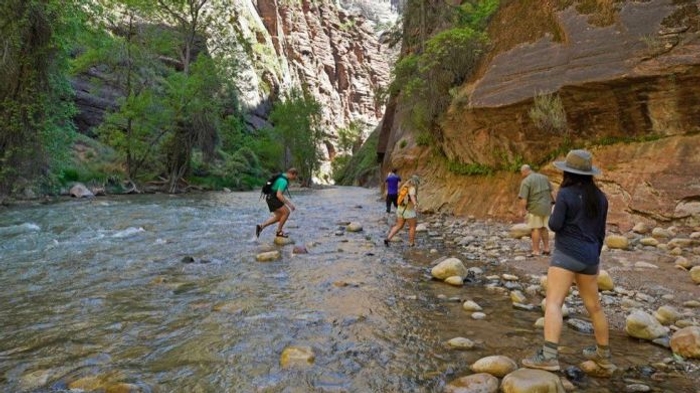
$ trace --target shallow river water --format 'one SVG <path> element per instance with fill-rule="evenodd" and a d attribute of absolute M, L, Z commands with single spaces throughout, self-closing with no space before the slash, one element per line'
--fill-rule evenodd
<path fill-rule="evenodd" d="M 429 254 L 430 247 L 444 252 L 438 240 L 422 234 L 414 250 L 395 243 L 388 249 L 381 243 L 390 222 L 376 191 L 357 188 L 332 188 L 321 190 L 292 192 L 297 207 L 286 227 L 298 246 L 305 245 L 309 254 L 292 254 L 292 247 L 273 246 L 274 228 L 269 226 L 256 241 L 253 227 L 269 215 L 257 192 L 111 197 L 0 209 L 0 390 L 4 392 L 64 392 L 77 381 L 96 380 L 101 389 L 123 383 L 144 392 L 438 392 L 452 379 L 471 373 L 467 366 L 483 356 L 502 353 L 518 360 L 529 353 L 541 340 L 541 332 L 531 326 L 539 314 L 514 310 L 502 295 L 492 294 L 473 284 L 455 288 L 429 279 L 430 262 L 442 254 Z M 312 365 L 282 368 L 279 357 L 289 345 L 311 347 L 316 357 Z M 665 350 L 648 345 L 615 351 L 630 363 L 647 364 L 649 357 L 662 357 Z M 591 380 L 579 387 L 582 392 L 618 392 L 635 380 Z M 642 381 L 656 391 L 696 392 L 688 379 L 672 377 L 660 382 Z M 469 319 L 460 306 L 464 299 L 473 299 L 489 311 L 490 318 L 480 321 Z M 474 351 L 447 350 L 444 342 L 460 335 L 480 343 Z M 256 262 L 258 252 L 281 249 L 282 259 L 272 262 Z M 344 232 L 344 222 L 359 221 L 365 230 L 357 233 Z M 568 344 L 574 345 L 579 334 L 567 332 Z M 580 341 L 590 345 L 592 337 L 586 336 Z"/>

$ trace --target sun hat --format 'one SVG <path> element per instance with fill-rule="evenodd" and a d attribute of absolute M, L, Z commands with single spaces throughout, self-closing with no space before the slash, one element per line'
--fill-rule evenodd
<path fill-rule="evenodd" d="M 571 150 L 567 155 L 564 161 L 555 161 L 554 166 L 563 171 L 583 175 L 598 175 L 602 172 L 598 168 L 592 165 L 592 157 L 591 153 L 585 150 Z"/>
<path fill-rule="evenodd" d="M 419 176 L 417 175 L 412 175 L 409 180 L 411 182 L 416 185 L 420 185 L 421 180 Z"/>

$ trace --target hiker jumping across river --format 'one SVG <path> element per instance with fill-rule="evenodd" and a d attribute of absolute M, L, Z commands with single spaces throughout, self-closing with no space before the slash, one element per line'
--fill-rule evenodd
<path fill-rule="evenodd" d="M 265 227 L 277 223 L 277 228 L 276 237 L 288 237 L 287 233 L 283 232 L 283 228 L 289 216 L 296 208 L 294 204 L 283 194 L 289 188 L 289 182 L 297 178 L 298 172 L 296 168 L 290 168 L 284 173 L 280 174 L 272 184 L 270 190 L 271 192 L 265 194 L 265 199 L 272 216 L 262 224 L 256 225 L 256 239 Z"/>

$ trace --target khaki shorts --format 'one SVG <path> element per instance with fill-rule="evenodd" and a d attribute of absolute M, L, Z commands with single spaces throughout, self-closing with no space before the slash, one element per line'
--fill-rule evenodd
<path fill-rule="evenodd" d="M 527 213 L 527 224 L 530 229 L 548 228 L 548 224 L 549 216 L 543 216 L 535 215 L 531 213 Z"/>

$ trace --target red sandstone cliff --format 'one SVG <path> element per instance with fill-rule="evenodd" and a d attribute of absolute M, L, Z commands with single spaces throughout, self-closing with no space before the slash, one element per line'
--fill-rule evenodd
<path fill-rule="evenodd" d="M 515 219 L 519 174 L 501 169 L 523 163 L 536 164 L 557 183 L 561 176 L 550 163 L 556 158 L 560 159 L 570 147 L 584 147 L 593 151 L 597 165 L 604 171 L 598 181 L 611 200 L 610 223 L 626 230 L 637 221 L 680 221 L 694 225 L 700 225 L 700 59 L 700 19 L 697 1 L 652 0 L 645 2 L 627 1 L 612 5 L 604 12 L 582 15 L 576 5 L 561 10 L 544 1 L 526 8 L 519 2 L 505 2 L 490 24 L 489 34 L 493 41 L 493 49 L 484 59 L 475 77 L 465 84 L 440 124 L 442 135 L 439 147 L 445 157 L 436 157 L 435 152 L 416 146 L 414 131 L 402 127 L 400 110 L 387 112 L 383 137 L 386 142 L 385 167 L 399 167 L 402 173 L 417 172 L 424 174 L 427 180 L 422 189 L 422 205 L 433 210 L 504 219 Z M 565 110 L 569 132 L 546 132 L 537 128 L 528 114 L 537 93 L 559 94 Z M 476 163 L 498 169 L 492 176 L 457 176 L 446 169 L 446 161 L 464 164 Z"/>

